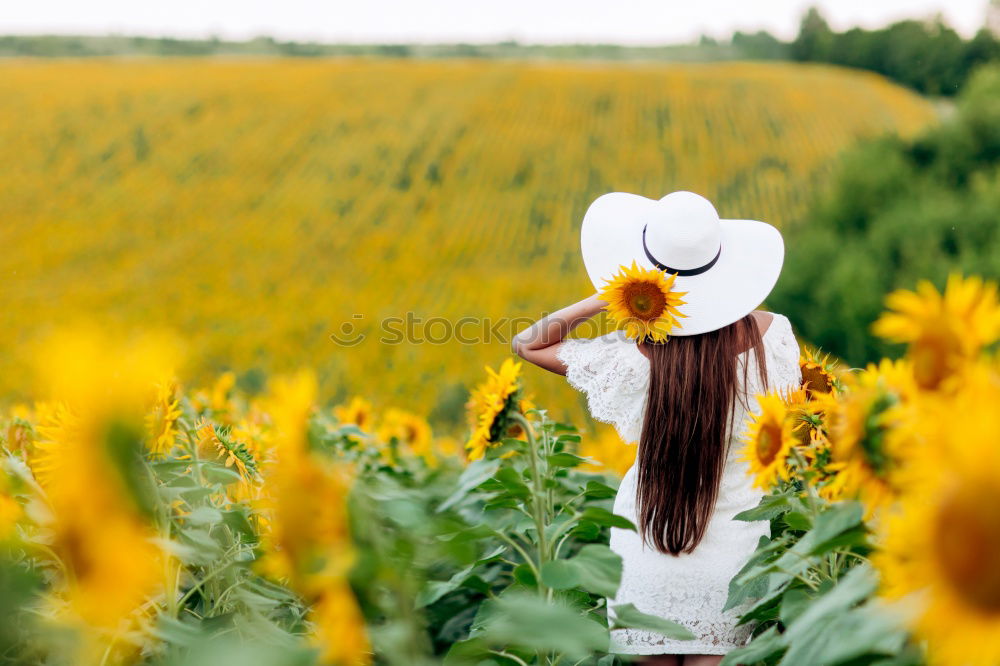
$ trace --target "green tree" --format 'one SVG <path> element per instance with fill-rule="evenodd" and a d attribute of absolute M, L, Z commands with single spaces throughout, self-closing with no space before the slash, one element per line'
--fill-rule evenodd
<path fill-rule="evenodd" d="M 831 29 L 816 7 L 810 7 L 801 21 L 799 34 L 790 46 L 790 52 L 793 59 L 803 61 L 826 61 L 830 56 L 830 52 L 833 36 Z"/>
<path fill-rule="evenodd" d="M 1000 227 L 996 213 L 1000 208 L 1000 66 L 992 65 L 978 70 L 962 93 L 953 116 L 910 142 L 891 135 L 865 142 L 842 156 L 830 187 L 818 197 L 805 219 L 786 230 L 787 259 L 784 274 L 768 303 L 791 318 L 805 339 L 859 366 L 894 350 L 870 334 L 870 326 L 882 310 L 884 294 L 927 277 L 941 288 L 949 272 L 976 273 L 992 279 L 1000 278 Z"/>

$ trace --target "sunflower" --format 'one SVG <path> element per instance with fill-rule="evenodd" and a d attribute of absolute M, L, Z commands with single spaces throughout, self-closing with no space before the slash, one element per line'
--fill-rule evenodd
<path fill-rule="evenodd" d="M 619 273 L 609 279 L 600 293 L 600 298 L 608 303 L 606 309 L 618 328 L 624 329 L 628 337 L 641 340 L 650 339 L 656 342 L 663 342 L 675 327 L 682 327 L 676 318 L 687 317 L 677 309 L 686 302 L 680 299 L 687 293 L 671 291 L 677 275 L 669 275 L 660 270 L 642 268 L 633 260 L 631 267 L 621 265 Z"/>
<path fill-rule="evenodd" d="M 192 404 L 197 412 L 211 411 L 216 418 L 225 418 L 232 407 L 231 398 L 232 391 L 236 383 L 236 375 L 231 371 L 226 371 L 219 375 L 211 388 L 197 391 L 192 399 Z"/>
<path fill-rule="evenodd" d="M 355 395 L 346 405 L 341 405 L 334 408 L 334 415 L 341 424 L 349 424 L 354 425 L 363 431 L 367 431 L 372 425 L 374 419 L 371 402 Z"/>
<path fill-rule="evenodd" d="M 151 538 L 155 535 L 143 507 L 141 486 L 130 481 L 129 469 L 121 463 L 138 450 L 122 448 L 140 444 L 145 412 L 144 400 L 157 382 L 171 376 L 176 355 L 165 338 L 145 337 L 130 341 L 110 339 L 95 330 L 79 330 L 53 336 L 38 357 L 40 377 L 47 385 L 52 402 L 38 404 L 38 439 L 28 461 L 41 486 L 46 507 L 45 528 L 50 533 L 47 552 L 60 561 L 60 576 L 52 588 L 54 614 L 71 624 L 98 629 L 100 633 L 119 628 L 160 586 L 164 554 Z"/>
<path fill-rule="evenodd" d="M 0 443 L 4 443 L 8 451 L 23 458 L 27 456 L 31 449 L 36 434 L 32 425 L 33 416 L 32 411 L 26 404 L 19 403 L 12 406 L 9 413 L 9 420 L 6 426 L 6 442 L 0 436 Z"/>
<path fill-rule="evenodd" d="M 917 635 L 927 642 L 930 663 L 981 666 L 1000 664 L 1000 449 L 996 445 L 1000 431 L 995 415 L 1000 401 L 1000 384 L 995 375 L 978 372 L 954 398 L 922 412 L 920 424 L 930 432 L 928 444 L 915 448 L 908 457 L 907 471 L 900 485 L 898 511 L 891 513 L 879 528 L 882 547 L 872 558 L 882 575 L 882 595 L 894 599 L 903 599 Z M 963 418 L 948 418 L 959 410 Z"/>
<path fill-rule="evenodd" d="M 504 360 L 498 371 L 486 366 L 487 379 L 473 390 L 467 405 L 472 434 L 466 444 L 469 460 L 477 460 L 483 457 L 487 448 L 497 446 L 516 424 L 511 422 L 511 414 L 521 410 L 520 363 L 508 358 Z"/>
<path fill-rule="evenodd" d="M 157 385 L 156 392 L 156 398 L 151 411 L 146 414 L 146 425 L 150 452 L 156 457 L 161 457 L 170 452 L 174 445 L 176 436 L 176 422 L 182 414 L 176 394 L 176 384 L 172 382 L 162 382 Z"/>
<path fill-rule="evenodd" d="M 312 639 L 320 648 L 319 661 L 323 664 L 335 664 L 347 666 L 360 666 L 372 663 L 371 647 L 366 634 L 364 619 L 352 590 L 346 581 L 339 581 L 325 589 L 319 599 L 313 604 L 309 614 L 309 619 L 313 626 Z"/>
<path fill-rule="evenodd" d="M 464 458 L 465 452 L 461 442 L 452 437 L 445 436 L 435 438 L 433 443 L 437 456 L 444 459 L 450 459 L 455 458 L 460 459 Z"/>
<path fill-rule="evenodd" d="M 740 459 L 749 463 L 749 473 L 755 477 L 754 486 L 767 490 L 776 484 L 780 478 L 786 480 L 790 477 L 787 459 L 797 442 L 794 431 L 795 425 L 785 400 L 780 394 L 772 393 L 757 396 L 760 409 L 749 425 L 744 441 L 745 445 Z"/>
<path fill-rule="evenodd" d="M 234 439 L 231 434 L 231 427 L 215 425 L 207 422 L 196 425 L 196 432 L 199 439 L 198 448 L 202 451 L 209 451 L 213 450 L 219 459 L 223 460 L 226 467 L 235 467 L 244 482 L 249 483 L 258 477 L 257 461 L 244 442 Z"/>
<path fill-rule="evenodd" d="M 829 361 L 829 353 L 821 358 L 816 351 L 809 349 L 800 358 L 799 362 L 802 378 L 802 385 L 806 392 L 807 397 L 811 399 L 814 395 L 836 392 L 840 387 L 840 383 L 835 373 L 834 365 Z"/>
<path fill-rule="evenodd" d="M 977 277 L 964 278 L 953 274 L 948 279 L 943 295 L 928 280 L 918 283 L 916 291 L 898 290 L 887 296 L 886 303 L 892 312 L 887 312 L 874 324 L 873 329 L 876 334 L 891 341 L 909 344 L 908 354 L 914 365 L 914 375 L 918 385 L 923 389 L 936 390 L 954 376 L 987 345 L 1000 338 L 1000 303 L 998 299 L 996 283 L 986 283 Z"/>
<path fill-rule="evenodd" d="M 431 429 L 427 421 L 416 415 L 399 409 L 392 408 L 386 411 L 378 433 L 380 439 L 387 442 L 394 440 L 399 444 L 406 447 L 408 451 L 414 455 L 422 457 L 428 465 L 433 466 L 437 465 L 437 460 L 432 449 L 433 438 Z"/>
<path fill-rule="evenodd" d="M 267 519 L 261 541 L 264 554 L 254 565 L 265 575 L 288 582 L 310 606 L 309 620 L 316 626 L 315 637 L 324 650 L 349 664 L 357 654 L 359 662 L 364 662 L 363 654 L 368 649 L 355 600 L 348 593 L 346 574 L 355 561 L 356 552 L 350 536 L 350 524 L 347 503 L 353 477 L 350 469 L 311 449 L 308 441 L 309 423 L 317 391 L 315 377 L 310 373 L 304 372 L 289 378 L 278 378 L 270 384 L 270 405 L 273 414 L 276 458 L 267 468 L 266 494 L 261 503 Z"/>
<path fill-rule="evenodd" d="M 906 362 L 883 359 L 878 365 L 869 365 L 864 371 L 847 377 L 845 393 L 834 399 L 824 400 L 825 430 L 830 442 L 833 462 L 839 464 L 837 490 L 843 496 L 858 496 L 866 506 L 868 518 L 877 510 L 892 501 L 895 494 L 894 473 L 900 466 L 908 429 L 896 429 L 904 419 L 905 411 L 915 392 L 910 366 Z"/>

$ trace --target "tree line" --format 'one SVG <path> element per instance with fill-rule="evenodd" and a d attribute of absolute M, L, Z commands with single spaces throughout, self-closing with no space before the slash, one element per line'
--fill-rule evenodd
<path fill-rule="evenodd" d="M 802 338 L 858 366 L 899 350 L 872 335 L 871 326 L 883 308 L 883 295 L 897 288 L 911 288 L 919 279 L 928 279 L 941 289 L 950 274 L 978 275 L 991 280 L 1000 279 L 1000 107 L 1000 63 L 976 69 L 957 98 L 955 113 L 911 140 L 891 134 L 859 143 L 839 158 L 830 187 L 822 189 L 806 215 L 784 229 L 787 252 L 783 277 L 767 301 L 770 307 L 786 314 L 796 323 Z"/>
<path fill-rule="evenodd" d="M 0 36 L 0 56 L 57 57 L 118 56 L 127 55 L 174 56 L 252 55 L 293 57 L 370 56 L 382 57 L 477 58 L 524 58 L 699 61 L 754 59 L 829 63 L 877 72 L 925 94 L 951 96 L 957 93 L 977 65 L 1000 60 L 1000 39 L 986 24 L 971 39 L 965 39 L 939 17 L 928 20 L 905 19 L 874 31 L 857 27 L 841 32 L 833 31 L 818 9 L 812 7 L 803 16 L 797 37 L 788 43 L 763 30 L 755 33 L 736 31 L 729 40 L 717 40 L 704 35 L 697 43 L 656 46 L 630 46 L 610 44 L 572 44 L 558 45 L 524 44 L 512 40 L 486 44 L 338 44 L 286 41 L 265 37 L 242 41 L 121 36 L 62 36 L 58 35 Z M 1000 18 L 1000 2 L 993 1 L 990 11 Z"/>

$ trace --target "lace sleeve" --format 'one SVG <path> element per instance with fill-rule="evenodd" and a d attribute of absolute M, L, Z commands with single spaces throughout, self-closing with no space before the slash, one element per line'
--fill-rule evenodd
<path fill-rule="evenodd" d="M 649 378 L 648 361 L 631 341 L 614 332 L 610 334 L 590 339 L 571 339 L 563 341 L 557 355 L 567 369 L 566 375 L 570 385 L 585 395 L 590 413 L 594 419 L 613 425 L 626 443 L 637 443 L 640 437 Z"/>
<path fill-rule="evenodd" d="M 777 327 L 773 335 L 768 336 L 768 342 L 766 346 L 768 377 L 771 390 L 778 390 L 783 391 L 798 388 L 801 383 L 801 372 L 799 364 L 800 350 L 798 342 L 795 337 L 789 320 L 783 315 L 775 314 L 775 319 L 771 325 Z"/>

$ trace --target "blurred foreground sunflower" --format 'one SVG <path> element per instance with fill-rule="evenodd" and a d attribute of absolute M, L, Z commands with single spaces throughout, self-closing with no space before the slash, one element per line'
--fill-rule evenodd
<path fill-rule="evenodd" d="M 609 279 L 600 293 L 600 298 L 608 303 L 606 309 L 618 328 L 623 329 L 628 337 L 640 340 L 664 341 L 675 327 L 681 327 L 678 318 L 687 317 L 677 309 L 686 302 L 681 299 L 686 293 L 672 291 L 676 276 L 667 274 L 660 270 L 641 268 L 634 260 L 631 267 L 621 265 L 619 273 Z"/>
<path fill-rule="evenodd" d="M 983 372 L 972 378 L 954 399 L 928 408 L 919 417 L 922 427 L 929 431 L 928 443 L 908 453 L 907 471 L 900 485 L 897 510 L 889 515 L 880 528 L 882 548 L 873 555 L 873 561 L 882 573 L 882 594 L 893 599 L 901 599 L 910 612 L 916 634 L 927 641 L 930 663 L 981 666 L 1000 664 L 1000 447 L 996 447 L 1000 431 L 995 415 L 1000 401 L 1000 383 L 995 374 Z M 962 419 L 948 417 L 960 408 Z"/>
<path fill-rule="evenodd" d="M 836 488 L 844 497 L 858 497 L 865 504 L 868 518 L 872 516 L 875 511 L 891 502 L 895 494 L 894 472 L 900 467 L 905 442 L 904 431 L 895 429 L 902 419 L 902 413 L 916 392 L 909 364 L 905 361 L 892 361 L 884 358 L 878 365 L 871 364 L 864 371 L 848 376 L 845 380 L 846 392 L 838 397 L 820 400 L 824 412 L 825 428 L 830 444 L 833 462 L 839 466 Z"/>
<path fill-rule="evenodd" d="M 914 365 L 914 376 L 921 389 L 935 390 L 939 388 L 968 362 L 976 357 L 983 347 L 996 341 L 1000 336 L 1000 305 L 996 283 L 986 282 L 977 277 L 963 278 L 958 275 L 950 275 L 942 295 L 929 281 L 919 281 L 916 291 L 898 290 L 888 295 L 886 302 L 889 309 L 873 326 L 873 332 L 890 341 L 909 344 L 908 355 Z"/>

